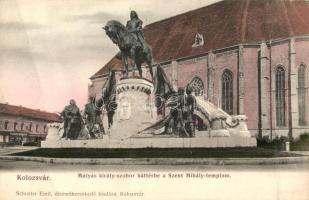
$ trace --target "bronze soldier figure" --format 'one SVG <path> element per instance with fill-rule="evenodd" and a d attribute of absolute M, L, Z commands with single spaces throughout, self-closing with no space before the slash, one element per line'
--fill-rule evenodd
<path fill-rule="evenodd" d="M 186 107 L 184 115 L 185 126 L 186 130 L 188 133 L 190 137 L 194 137 L 195 135 L 194 111 L 196 108 L 196 100 L 194 96 L 192 94 L 193 91 L 191 87 L 189 86 L 187 86 L 186 91 L 186 98 L 185 107 Z"/>
<path fill-rule="evenodd" d="M 60 114 L 64 122 L 64 133 L 62 137 L 62 138 L 71 139 L 77 139 L 77 137 L 78 137 L 82 127 L 82 119 L 80 111 L 76 104 L 74 100 L 72 100 L 74 99 L 70 100 L 70 104 L 64 108 L 64 109 Z"/>
<path fill-rule="evenodd" d="M 94 97 L 90 97 L 89 100 L 89 102 L 85 105 L 84 116 L 86 122 L 86 126 L 88 130 L 91 137 L 92 138 L 96 138 L 96 136 L 95 134 L 97 131 L 95 127 L 95 125 L 99 124 L 99 132 L 104 134 L 105 133 L 102 121 L 100 117 L 101 116 L 101 112 L 100 108 L 96 106 L 95 98 Z"/>
<path fill-rule="evenodd" d="M 165 106 L 170 107 L 170 111 L 168 115 L 154 124 L 139 132 L 141 133 L 144 132 L 156 131 L 164 127 L 164 134 L 174 134 L 180 137 L 195 137 L 195 128 L 194 119 L 195 121 L 194 113 L 196 110 L 196 100 L 192 93 L 193 89 L 189 86 L 187 86 L 186 91 L 182 88 L 178 88 L 178 91 L 176 92 L 171 85 L 164 71 L 160 65 L 157 66 L 154 87 L 154 93 L 156 97 L 155 104 L 158 110 Z"/>

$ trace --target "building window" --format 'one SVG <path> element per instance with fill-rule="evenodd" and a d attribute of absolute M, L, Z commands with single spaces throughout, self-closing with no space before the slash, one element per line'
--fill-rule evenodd
<path fill-rule="evenodd" d="M 37 133 L 39 129 L 39 125 L 36 125 L 36 131 Z"/>
<path fill-rule="evenodd" d="M 231 71 L 226 69 L 224 72 L 223 72 L 221 81 L 222 81 L 221 95 L 222 109 L 229 114 L 233 115 L 233 78 L 232 73 Z"/>
<path fill-rule="evenodd" d="M 48 126 L 44 125 L 44 133 L 47 133 L 47 127 Z"/>
<path fill-rule="evenodd" d="M 190 86 L 191 88 L 192 89 L 195 96 L 203 96 L 204 92 L 204 85 L 202 80 L 198 77 L 194 77 L 189 84 L 189 88 Z"/>
<path fill-rule="evenodd" d="M 286 111 L 285 96 L 285 71 L 283 67 L 282 66 L 278 66 L 276 70 L 276 87 L 275 91 L 276 95 L 276 125 L 279 126 L 285 126 L 285 120 L 286 122 L 285 115 Z"/>
<path fill-rule="evenodd" d="M 17 128 L 18 123 L 16 122 L 14 122 L 14 129 L 16 132 Z"/>
<path fill-rule="evenodd" d="M 306 69 L 305 65 L 301 64 L 298 70 L 298 102 L 299 120 L 299 126 L 306 126 L 307 124 L 307 84 Z"/>
<path fill-rule="evenodd" d="M 23 131 L 24 125 L 24 123 L 21 123 L 21 131 Z"/>
<path fill-rule="evenodd" d="M 29 130 L 31 133 L 32 129 L 32 123 L 30 123 L 29 126 Z"/>
<path fill-rule="evenodd" d="M 5 121 L 4 128 L 6 130 L 8 130 L 9 121 Z"/>

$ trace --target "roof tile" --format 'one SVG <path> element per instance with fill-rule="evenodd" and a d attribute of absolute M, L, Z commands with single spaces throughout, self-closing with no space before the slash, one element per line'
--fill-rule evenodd
<path fill-rule="evenodd" d="M 7 114 L 11 115 L 27 117 L 44 120 L 45 121 L 56 122 L 60 122 L 60 116 L 55 113 L 46 112 L 44 111 L 27 108 L 21 106 L 17 106 L 6 104 L 0 103 L 0 114 Z"/>

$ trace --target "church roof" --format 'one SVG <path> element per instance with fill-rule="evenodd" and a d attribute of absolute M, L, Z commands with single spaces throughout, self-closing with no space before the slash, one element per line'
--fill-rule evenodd
<path fill-rule="evenodd" d="M 37 119 L 45 121 L 54 122 L 58 122 L 60 121 L 60 117 L 56 113 L 52 113 L 44 111 L 27 108 L 21 106 L 17 106 L 6 104 L 0 103 L 0 115 L 2 114 L 6 114 L 10 115 L 26 117 Z"/>
<path fill-rule="evenodd" d="M 218 49 L 244 43 L 254 42 L 272 39 L 283 38 L 299 35 L 309 34 L 309 1 L 275 0 L 225 0 L 214 4 L 191 11 L 172 17 L 150 24 L 144 27 L 144 33 L 147 42 L 151 45 L 155 62 L 163 62 L 179 58 L 197 55 L 208 52 L 211 50 Z M 107 73 L 109 68 L 120 69 L 122 66 L 122 61 L 114 57 L 96 73 L 90 78 L 92 79 L 96 77 Z M 204 39 L 204 45 L 192 48 L 196 33 L 202 34 Z"/>

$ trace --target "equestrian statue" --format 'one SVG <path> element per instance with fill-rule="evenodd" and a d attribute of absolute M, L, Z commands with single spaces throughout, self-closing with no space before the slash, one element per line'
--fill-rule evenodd
<path fill-rule="evenodd" d="M 128 76 L 129 58 L 131 58 L 133 70 L 135 67 L 138 69 L 140 77 L 142 77 L 142 71 L 141 66 L 143 63 L 147 63 L 152 78 L 153 80 L 152 61 L 152 54 L 151 47 L 146 43 L 143 32 L 142 26 L 142 22 L 135 11 L 131 11 L 130 15 L 130 19 L 125 26 L 118 21 L 114 20 L 109 20 L 103 28 L 108 36 L 112 41 L 115 44 L 120 48 L 121 58 L 123 62 L 125 67 L 124 75 L 127 79 Z"/>

